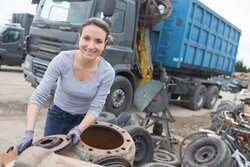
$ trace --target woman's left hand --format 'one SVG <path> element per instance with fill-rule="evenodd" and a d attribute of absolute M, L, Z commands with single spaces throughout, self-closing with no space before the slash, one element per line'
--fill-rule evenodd
<path fill-rule="evenodd" d="M 80 141 L 80 137 L 82 133 L 82 132 L 78 126 L 77 126 L 67 134 L 66 139 L 68 140 L 72 139 L 72 145 L 75 145 L 79 143 Z"/>

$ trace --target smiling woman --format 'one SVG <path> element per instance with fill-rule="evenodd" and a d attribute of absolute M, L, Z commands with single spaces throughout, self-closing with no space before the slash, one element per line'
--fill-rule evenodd
<path fill-rule="evenodd" d="M 97 118 L 101 112 L 115 77 L 115 72 L 109 63 L 103 58 L 100 55 L 105 47 L 109 40 L 113 40 L 110 34 L 110 29 L 108 25 L 105 21 L 95 18 L 90 18 L 84 22 L 79 32 L 79 50 L 64 51 L 58 54 L 51 62 L 42 80 L 30 99 L 27 111 L 27 129 L 25 132 L 25 136 L 17 146 L 18 153 L 20 153 L 31 144 L 34 132 L 35 124 L 37 116 L 51 90 L 52 86 L 57 82 L 58 84 L 52 105 L 48 111 L 44 133 L 44 136 L 59 134 L 67 134 L 67 139 L 72 139 L 73 144 L 78 144 L 80 140 L 80 136 Z"/>

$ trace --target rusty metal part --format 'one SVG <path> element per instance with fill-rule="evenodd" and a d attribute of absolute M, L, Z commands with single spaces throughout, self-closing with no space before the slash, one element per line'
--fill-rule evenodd
<path fill-rule="evenodd" d="M 65 150 L 57 154 L 71 158 L 80 160 L 80 157 L 75 153 L 69 150 Z"/>
<path fill-rule="evenodd" d="M 250 115 L 250 104 L 246 104 L 245 107 L 244 112 L 249 115 Z M 247 120 L 249 124 L 250 122 L 250 117 L 247 117 Z M 249 99 L 248 101 L 250 101 Z"/>
<path fill-rule="evenodd" d="M 111 156 L 121 156 L 127 159 L 130 163 L 131 164 L 133 164 L 135 153 L 135 145 L 132 138 L 128 133 L 127 131 L 113 124 L 105 122 L 95 122 L 95 123 L 85 130 L 81 136 L 81 140 L 79 144 L 71 148 L 71 151 L 77 154 L 81 159 L 82 160 L 86 161 L 95 162 L 99 160 L 100 159 Z"/>
<path fill-rule="evenodd" d="M 141 0 L 140 3 L 141 3 L 140 6 L 139 21 L 142 23 L 147 24 L 154 25 L 164 20 L 170 16 L 172 12 L 172 6 L 169 0 Z M 159 8 L 161 5 L 165 7 L 166 9 L 165 13 L 161 12 Z"/>
<path fill-rule="evenodd" d="M 102 167 L 99 165 L 88 162 L 86 162 L 79 160 L 71 158 L 56 154 L 49 149 L 41 148 L 42 147 L 31 146 L 22 152 L 15 162 L 15 167 L 55 167 L 57 166 L 64 167 Z"/>
<path fill-rule="evenodd" d="M 44 137 L 33 142 L 32 145 L 35 146 L 36 146 L 49 149 L 51 151 L 58 153 L 63 150 L 67 148 L 67 147 L 71 145 L 70 144 L 72 140 L 71 139 L 69 140 L 66 139 L 66 135 L 53 135 L 45 137 Z"/>
<path fill-rule="evenodd" d="M 167 108 L 168 104 L 168 97 L 166 92 L 165 89 L 162 89 L 153 99 L 147 107 L 146 110 L 146 112 L 150 112 L 155 113 L 160 112 L 166 108 Z"/>
<path fill-rule="evenodd" d="M 129 164 L 128 160 L 120 156 L 108 156 L 110 157 L 105 157 L 101 159 L 100 159 L 96 162 L 94 163 L 96 164 L 106 166 L 124 167 L 132 167 L 130 163 Z"/>
<path fill-rule="evenodd" d="M 7 153 L 4 153 L 0 154 L 0 159 L 2 159 L 3 163 L 6 164 L 14 160 L 16 160 L 16 159 L 18 155 L 17 150 L 15 149 L 11 151 L 7 151 Z"/>

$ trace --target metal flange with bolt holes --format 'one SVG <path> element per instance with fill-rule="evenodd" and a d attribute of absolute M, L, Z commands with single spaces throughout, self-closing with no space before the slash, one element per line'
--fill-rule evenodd
<path fill-rule="evenodd" d="M 81 140 L 79 144 L 71 148 L 71 151 L 75 153 L 79 156 L 81 160 L 93 162 L 94 163 L 103 158 L 113 156 L 120 156 L 127 159 L 132 166 L 134 164 L 133 163 L 135 155 L 136 148 L 135 150 L 135 145 L 132 138 L 127 131 L 113 124 L 104 122 L 95 122 L 95 123 L 85 130 L 81 136 Z"/>

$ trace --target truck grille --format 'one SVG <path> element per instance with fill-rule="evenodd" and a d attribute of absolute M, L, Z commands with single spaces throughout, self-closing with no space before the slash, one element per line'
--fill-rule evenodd
<path fill-rule="evenodd" d="M 42 63 L 38 61 L 33 60 L 33 64 L 32 62 L 33 66 L 33 73 L 34 75 L 39 77 L 42 78 L 45 73 L 46 69 L 47 69 L 48 65 L 44 63 Z"/>

